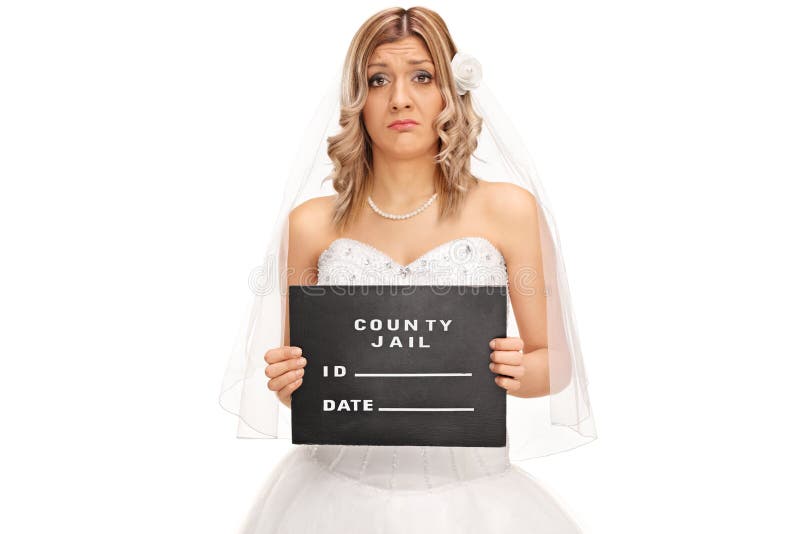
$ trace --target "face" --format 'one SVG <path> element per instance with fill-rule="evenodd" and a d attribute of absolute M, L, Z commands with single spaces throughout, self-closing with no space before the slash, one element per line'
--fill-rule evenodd
<path fill-rule="evenodd" d="M 432 59 L 423 41 L 415 36 L 377 47 L 367 64 L 368 95 L 362 116 L 373 145 L 373 151 L 382 152 L 391 157 L 405 159 L 437 152 L 439 137 L 432 123 L 444 107 L 444 100 L 438 86 Z M 415 122 L 402 126 L 391 126 L 394 121 L 408 119 Z"/>

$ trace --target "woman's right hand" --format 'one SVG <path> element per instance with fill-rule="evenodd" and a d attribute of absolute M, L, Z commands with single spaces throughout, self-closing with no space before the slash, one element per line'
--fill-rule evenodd
<path fill-rule="evenodd" d="M 268 382 L 268 388 L 276 393 L 280 401 L 291 409 L 291 394 L 301 385 L 306 358 L 302 357 L 302 348 L 294 346 L 281 346 L 267 351 L 264 358 L 268 364 L 265 370 L 266 376 L 270 378 Z"/>

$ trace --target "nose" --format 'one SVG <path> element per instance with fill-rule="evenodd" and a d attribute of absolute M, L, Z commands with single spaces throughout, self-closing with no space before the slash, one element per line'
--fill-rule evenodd
<path fill-rule="evenodd" d="M 393 84 L 393 88 L 391 98 L 391 108 L 396 111 L 401 108 L 408 108 L 411 104 L 411 99 L 410 99 L 405 81 L 398 81 Z"/>

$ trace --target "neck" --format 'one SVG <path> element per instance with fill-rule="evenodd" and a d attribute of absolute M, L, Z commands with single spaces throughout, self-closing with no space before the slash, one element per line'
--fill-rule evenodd
<path fill-rule="evenodd" d="M 438 171 L 437 166 L 430 155 L 414 159 L 391 160 L 374 153 L 373 161 L 372 186 L 370 194 L 373 200 L 381 209 L 391 212 L 403 212 L 417 207 L 435 193 L 435 181 Z"/>

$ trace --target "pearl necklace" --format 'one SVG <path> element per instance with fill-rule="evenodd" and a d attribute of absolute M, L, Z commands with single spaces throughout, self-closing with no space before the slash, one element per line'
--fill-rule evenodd
<path fill-rule="evenodd" d="M 408 213 L 399 215 L 386 213 L 376 206 L 370 195 L 368 198 L 368 202 L 371 208 L 378 214 L 386 218 L 398 220 L 406 219 L 418 214 L 429 206 L 434 201 L 438 194 L 439 193 L 434 193 L 422 206 Z"/>

